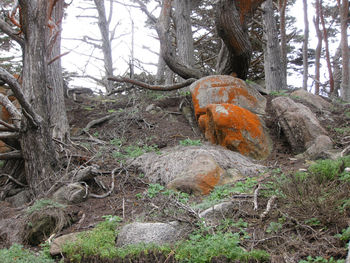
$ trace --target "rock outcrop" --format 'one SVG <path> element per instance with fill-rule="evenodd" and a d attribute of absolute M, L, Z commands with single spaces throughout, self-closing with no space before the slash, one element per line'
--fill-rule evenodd
<path fill-rule="evenodd" d="M 313 148 L 309 150 L 309 152 L 315 154 L 315 147 L 314 143 L 320 141 L 315 139 L 322 137 L 322 141 L 327 141 L 326 145 L 323 149 L 332 147 L 330 138 L 326 139 L 324 137 L 328 137 L 325 129 L 321 125 L 315 116 L 310 109 L 302 104 L 294 102 L 291 98 L 287 97 L 279 97 L 272 100 L 272 106 L 278 117 L 278 121 L 294 153 L 298 154 L 304 152 L 312 146 Z"/>
<path fill-rule="evenodd" d="M 319 96 L 311 93 L 303 89 L 300 89 L 295 91 L 290 94 L 291 97 L 295 97 L 303 101 L 308 103 L 313 106 L 319 110 L 326 110 L 330 108 L 331 107 L 331 103 L 327 102 L 326 100 Z"/>
<path fill-rule="evenodd" d="M 201 146 L 179 146 L 162 150 L 162 154 L 160 155 L 154 152 L 147 153 L 133 160 L 131 160 L 127 163 L 135 167 L 138 171 L 143 173 L 148 180 L 153 183 L 158 183 L 164 185 L 168 184 L 175 179 L 182 176 L 196 160 L 198 156 L 207 155 L 211 156 L 222 169 L 226 170 L 234 168 L 235 170 L 235 177 L 239 177 L 256 176 L 263 172 L 265 168 L 264 166 L 257 164 L 250 158 L 229 150 L 221 146 L 215 145 L 203 145 Z"/>
<path fill-rule="evenodd" d="M 191 91 L 195 115 L 198 121 L 199 126 L 204 133 L 206 138 L 212 143 L 221 145 L 231 150 L 240 152 L 241 154 L 258 159 L 264 159 L 271 153 L 271 145 L 268 133 L 266 131 L 264 123 L 256 114 L 265 115 L 266 99 L 256 90 L 248 85 L 242 80 L 229 76 L 210 76 L 201 79 L 193 83 L 190 87 Z"/>

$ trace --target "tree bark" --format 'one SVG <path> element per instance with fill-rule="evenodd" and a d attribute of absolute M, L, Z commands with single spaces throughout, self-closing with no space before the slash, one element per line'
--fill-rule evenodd
<path fill-rule="evenodd" d="M 64 99 L 64 93 L 61 60 L 57 59 L 48 66 L 48 86 L 49 116 L 49 125 L 52 137 L 64 141 L 69 137 L 69 126 L 66 111 Z M 51 38 L 55 36 L 54 42 L 51 48 L 48 52 L 52 51 L 48 56 L 51 60 L 61 55 L 61 38 L 62 24 L 64 5 L 64 0 L 58 0 L 55 5 L 52 11 L 51 19 L 56 23 L 57 29 L 57 35 L 52 36 L 53 32 L 48 32 L 47 37 Z M 48 43 L 50 39 L 47 39 L 47 43 Z"/>
<path fill-rule="evenodd" d="M 278 38 L 277 26 L 274 17 L 274 13 L 273 4 L 272 0 L 267 0 L 262 4 L 264 15 L 263 13 L 264 36 L 266 43 L 264 53 L 264 59 L 265 77 L 266 89 L 270 92 L 279 90 L 284 88 L 282 79 L 283 73 L 283 68 L 281 60 L 280 49 Z"/>
<path fill-rule="evenodd" d="M 283 75 L 283 82 L 284 80 L 283 86 L 287 88 L 287 45 L 286 26 L 286 12 L 287 0 L 279 0 L 279 7 L 280 21 L 279 26 L 280 24 L 280 39 L 281 45 L 280 43 L 281 49 L 281 56 Z"/>
<path fill-rule="evenodd" d="M 308 75 L 308 51 L 309 31 L 308 13 L 308 9 L 307 0 L 303 0 L 304 16 L 304 30 L 303 49 L 303 89 L 306 90 L 307 90 Z"/>
<path fill-rule="evenodd" d="M 191 18 L 191 0 L 175 0 L 175 13 L 176 37 L 177 46 L 179 59 L 185 66 L 193 67 L 194 63 L 194 49 L 193 38 Z"/>
<path fill-rule="evenodd" d="M 341 35 L 342 57 L 342 73 L 341 94 L 341 98 L 346 101 L 350 101 L 350 64 L 349 51 L 347 34 L 348 26 L 349 7 L 349 3 L 348 0 L 342 0 L 342 5 L 339 4 L 341 20 Z"/>
<path fill-rule="evenodd" d="M 50 109 L 49 105 L 52 101 L 48 101 L 50 89 L 48 64 L 48 54 L 47 43 L 45 40 L 49 39 L 47 27 L 48 19 L 48 0 L 33 0 L 29 1 L 21 0 L 19 2 L 22 14 L 22 29 L 24 36 L 25 45 L 24 52 L 22 89 L 26 98 L 40 117 L 37 126 L 28 121 L 28 117 L 22 117 L 21 138 L 20 140 L 23 157 L 25 161 L 25 173 L 27 182 L 36 197 L 44 193 L 52 186 L 54 173 L 57 167 L 57 159 L 53 142 L 50 135 Z"/>
<path fill-rule="evenodd" d="M 318 41 L 315 53 L 315 94 L 319 96 L 320 90 L 320 68 L 321 64 L 320 63 L 322 46 L 322 42 L 323 38 L 322 33 L 320 27 L 320 0 L 316 0 L 315 5 L 316 12 L 316 16 L 314 17 L 314 21 L 315 29 Z"/>
<path fill-rule="evenodd" d="M 98 13 L 98 26 L 101 34 L 102 40 L 102 50 L 104 58 L 105 76 L 105 81 L 106 83 L 105 86 L 108 94 L 113 88 L 113 83 L 107 80 L 108 76 L 113 76 L 113 66 L 112 53 L 111 44 L 109 36 L 109 24 L 106 15 L 104 0 L 94 0 Z"/>
<path fill-rule="evenodd" d="M 328 34 L 327 29 L 325 23 L 324 14 L 322 4 L 322 0 L 320 0 L 320 6 L 319 4 L 320 12 L 320 19 L 322 26 L 323 38 L 325 45 L 326 59 L 328 72 L 329 78 L 329 83 L 330 87 L 329 92 L 330 95 L 333 95 L 334 89 L 334 83 L 332 69 L 330 58 L 329 46 L 328 39 Z"/>
<path fill-rule="evenodd" d="M 242 9 L 240 14 L 236 7 L 235 1 L 229 0 L 221 0 L 217 3 L 216 10 L 216 16 L 215 20 L 218 33 L 225 45 L 221 50 L 218 63 L 218 69 L 220 74 L 225 74 L 229 75 L 233 74 L 242 79 L 246 79 L 250 63 L 252 50 L 247 29 L 245 22 L 243 10 Z"/>

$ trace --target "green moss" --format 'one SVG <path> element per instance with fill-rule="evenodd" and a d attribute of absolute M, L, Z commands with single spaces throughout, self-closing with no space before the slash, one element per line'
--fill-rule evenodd
<path fill-rule="evenodd" d="M 8 249 L 1 249 L 0 252 L 0 262 L 5 263 L 14 263 L 12 262 L 21 263 L 51 263 L 56 262 L 46 254 L 41 252 L 37 254 L 29 250 L 22 248 L 24 247 L 18 244 L 14 244 Z"/>

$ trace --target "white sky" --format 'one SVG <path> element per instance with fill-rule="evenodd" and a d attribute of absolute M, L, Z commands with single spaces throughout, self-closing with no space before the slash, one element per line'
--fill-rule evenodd
<path fill-rule="evenodd" d="M 103 63 L 93 58 L 88 59 L 92 51 L 91 47 L 79 41 L 69 40 L 73 38 L 80 39 L 85 35 L 99 39 L 100 35 L 97 24 L 91 24 L 92 19 L 86 18 L 76 17 L 81 16 L 93 15 L 97 13 L 95 10 L 85 11 L 78 8 L 87 2 L 83 0 L 74 0 L 66 11 L 68 17 L 64 20 L 63 27 L 63 32 L 62 53 L 68 50 L 72 52 L 62 58 L 62 63 L 64 67 L 70 71 L 76 71 L 80 74 L 87 74 L 92 75 L 98 78 L 104 74 Z M 128 71 L 128 66 L 127 61 L 131 54 L 131 21 L 129 11 L 135 24 L 135 58 L 145 63 L 157 63 L 158 57 L 154 54 L 147 50 L 142 48 L 145 45 L 155 52 L 159 52 L 159 45 L 158 41 L 154 39 L 155 31 L 145 27 L 146 16 L 140 10 L 133 8 L 127 8 L 119 4 L 114 4 L 112 28 L 116 23 L 120 23 L 116 31 L 116 35 L 124 35 L 113 42 L 113 57 L 115 70 L 114 75 L 123 74 Z M 297 19 L 297 27 L 303 30 L 304 25 L 303 16 L 303 5 L 302 0 L 297 0 L 295 6 L 291 8 L 291 12 Z M 309 48 L 315 48 L 317 44 L 316 36 L 312 19 L 315 13 L 313 6 L 309 3 L 309 21 L 310 37 Z M 83 86 L 92 88 L 97 90 L 100 89 L 91 79 L 77 79 L 69 84 L 72 86 Z M 297 87 L 302 87 L 302 74 L 294 72 L 288 79 L 288 84 Z M 146 70 L 155 73 L 156 71 L 156 66 L 145 65 Z M 102 54 L 99 50 L 95 50 L 93 56 L 103 58 Z M 323 66 L 323 79 L 328 79 L 325 66 Z M 314 67 L 309 67 L 309 74 L 314 76 Z M 338 42 L 330 46 L 332 47 L 331 54 L 333 54 Z M 106 9 L 109 8 L 109 1 L 106 1 Z M 309 86 L 311 86 L 313 81 L 309 79 Z M 130 1 L 123 1 L 129 4 Z M 139 73 L 140 69 L 135 71 Z M 107 10 L 107 17 L 109 11 Z"/>
<path fill-rule="evenodd" d="M 84 11 L 78 7 L 85 5 L 86 1 L 76 0 L 66 9 L 67 17 L 63 22 L 62 43 L 62 52 L 71 51 L 68 55 L 62 57 L 62 66 L 70 71 L 76 71 L 80 74 L 84 73 L 98 78 L 104 74 L 103 62 L 93 58 L 96 57 L 103 59 L 103 55 L 101 51 L 97 49 L 92 52 L 92 47 L 74 39 L 82 39 L 84 35 L 94 38 L 101 39 L 97 23 L 92 24 L 92 21 L 98 21 L 93 19 L 80 17 L 78 16 L 94 16 L 97 12 L 93 10 Z M 152 63 L 157 64 L 158 56 L 143 48 L 144 45 L 156 52 L 159 52 L 159 43 L 151 35 L 155 36 L 155 31 L 144 27 L 146 19 L 146 17 L 140 10 L 133 8 L 127 8 L 119 4 L 114 4 L 113 17 L 111 28 L 113 28 L 115 24 L 119 24 L 116 31 L 116 36 L 122 36 L 112 42 L 113 56 L 113 62 L 115 70 L 114 75 L 123 74 L 128 71 L 128 60 L 131 55 L 131 24 L 130 13 L 135 25 L 135 58 L 145 63 Z M 70 85 L 83 86 L 87 86 L 91 88 L 100 88 L 91 80 L 78 79 L 71 82 Z M 155 73 L 157 67 L 148 65 L 146 67 L 148 71 Z M 109 1 L 106 1 L 106 10 L 109 9 Z M 107 10 L 107 17 L 110 12 Z M 92 58 L 88 58 L 92 53 Z M 137 73 L 141 71 L 135 69 Z"/>

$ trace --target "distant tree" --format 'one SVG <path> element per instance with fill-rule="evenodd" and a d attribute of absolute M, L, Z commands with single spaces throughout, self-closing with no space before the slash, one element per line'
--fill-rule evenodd
<path fill-rule="evenodd" d="M 341 98 L 346 101 L 350 101 L 350 64 L 349 49 L 348 38 L 347 29 L 348 31 L 349 17 L 349 4 L 348 0 L 341 0 L 343 1 L 338 0 L 338 4 L 341 21 L 341 38 L 342 60 L 342 71 L 341 94 Z"/>
<path fill-rule="evenodd" d="M 320 28 L 320 0 L 315 0 L 315 5 L 316 13 L 313 20 L 314 21 L 315 29 L 317 37 L 318 40 L 317 45 L 315 52 L 315 94 L 319 96 L 320 90 L 320 69 L 321 65 L 320 61 L 321 57 L 321 53 L 323 37 L 322 32 Z"/>
<path fill-rule="evenodd" d="M 306 90 L 307 90 L 308 75 L 308 50 L 309 34 L 309 30 L 308 11 L 308 5 L 307 0 L 303 0 L 304 18 L 304 31 L 303 50 L 303 89 Z"/>

